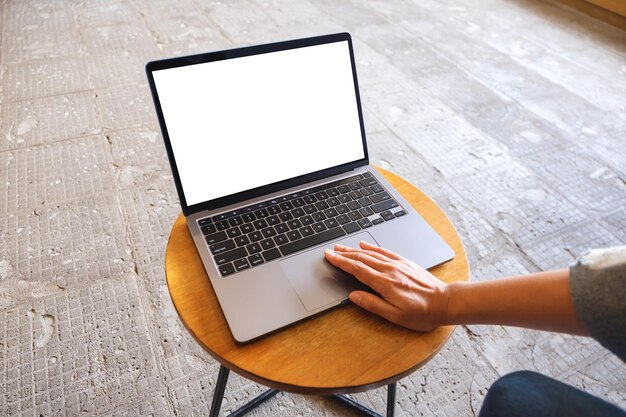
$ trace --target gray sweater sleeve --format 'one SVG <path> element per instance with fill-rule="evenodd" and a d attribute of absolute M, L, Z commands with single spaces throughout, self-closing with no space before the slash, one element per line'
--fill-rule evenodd
<path fill-rule="evenodd" d="M 626 361 L 626 246 L 593 250 L 581 256 L 570 269 L 570 290 L 574 306 L 581 320 L 591 336 L 624 361 Z"/>

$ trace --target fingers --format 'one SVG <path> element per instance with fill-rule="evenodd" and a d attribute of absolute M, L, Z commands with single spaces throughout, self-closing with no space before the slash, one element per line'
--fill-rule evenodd
<path fill-rule="evenodd" d="M 362 261 L 353 259 L 344 255 L 344 253 L 327 250 L 325 253 L 325 258 L 333 265 L 356 277 L 357 279 L 376 291 L 380 291 L 382 288 L 382 275 L 376 270 Z"/>
<path fill-rule="evenodd" d="M 383 248 L 365 241 L 361 241 L 360 244 L 361 249 L 357 249 L 348 247 L 341 245 L 335 245 L 335 250 L 342 252 L 349 252 L 354 251 L 358 252 L 364 250 L 381 260 L 403 260 L 404 258 L 390 250 Z"/>
<path fill-rule="evenodd" d="M 391 261 L 373 252 L 356 250 L 354 251 L 341 251 L 336 253 L 340 256 L 351 259 L 355 261 L 361 262 L 370 267 L 378 271 L 384 271 L 389 269 L 389 262 Z"/>
<path fill-rule="evenodd" d="M 372 313 L 380 316 L 390 321 L 394 321 L 396 318 L 398 313 L 398 309 L 384 300 L 370 293 L 362 291 L 354 291 L 349 295 L 349 299 L 358 306 Z"/>
<path fill-rule="evenodd" d="M 388 258 L 394 260 L 401 260 L 404 258 L 399 255 L 388 249 L 380 247 L 369 242 L 361 241 L 360 244 L 361 248 L 373 251 L 387 257 Z"/>

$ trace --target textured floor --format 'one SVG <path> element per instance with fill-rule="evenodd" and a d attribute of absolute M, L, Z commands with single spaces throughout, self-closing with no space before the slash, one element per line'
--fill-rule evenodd
<path fill-rule="evenodd" d="M 200 349 L 179 322 L 165 286 L 163 267 L 166 240 L 179 208 L 142 67 L 146 61 L 157 58 L 347 30 L 353 34 L 372 163 L 402 175 L 429 193 L 451 217 L 464 241 L 476 281 L 566 266 L 586 248 L 626 243 L 626 33 L 550 3 L 530 0 L 308 1 L 269 0 L 215 1 L 186 0 L 0 1 L 0 182 L 6 184 L 0 198 L 0 415 L 56 416 L 93 415 L 207 415 L 219 365 Z M 535 369 L 626 407 L 626 366 L 591 339 L 500 327 L 469 326 L 457 329 L 449 344 L 426 366 L 399 382 L 397 415 L 476 416 L 488 387 L 499 376 L 518 369 Z M 352 412 L 323 398 L 281 394 L 253 412 L 254 416 L 353 416 Z M 244 379 L 231 377 L 223 407 L 231 411 L 263 388 Z M 383 388 L 354 396 L 361 402 L 382 411 L 387 397 Z"/>

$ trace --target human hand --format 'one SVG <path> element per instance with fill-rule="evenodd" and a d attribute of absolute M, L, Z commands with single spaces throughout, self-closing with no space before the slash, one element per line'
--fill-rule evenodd
<path fill-rule="evenodd" d="M 354 276 L 382 296 L 382 298 L 364 291 L 354 291 L 348 296 L 353 303 L 396 324 L 418 331 L 427 331 L 446 323 L 448 296 L 447 285 L 413 262 L 402 257 L 389 250 L 364 242 L 360 242 L 360 249 L 357 249 L 336 245 L 334 251 L 329 250 L 325 251 L 325 258 L 333 265 Z"/>

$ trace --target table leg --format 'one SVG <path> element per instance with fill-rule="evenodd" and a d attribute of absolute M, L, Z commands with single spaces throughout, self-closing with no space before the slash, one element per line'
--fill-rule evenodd
<path fill-rule="evenodd" d="M 230 371 L 228 368 L 220 365 L 216 386 L 214 392 L 209 417 L 218 417 L 225 391 Z M 242 416 L 278 393 L 276 389 L 269 389 L 240 408 L 231 413 L 229 417 L 237 417 Z M 337 399 L 364 415 L 375 417 L 383 417 L 372 410 L 365 407 L 349 398 L 342 395 L 336 395 L 329 397 Z M 395 410 L 396 390 L 396 383 L 388 384 L 387 403 L 387 417 L 394 417 Z"/>
<path fill-rule="evenodd" d="M 342 395 L 333 395 L 328 398 L 336 399 L 340 401 L 344 404 L 357 411 L 361 415 L 372 417 L 383 417 L 382 415 L 366 407 L 346 396 Z M 386 417 L 393 417 L 395 413 L 396 387 L 396 382 L 388 385 L 387 402 L 387 410 Z"/>
<path fill-rule="evenodd" d="M 393 417 L 395 412 L 396 392 L 396 382 L 393 383 L 388 385 L 387 404 L 387 417 Z"/>
<path fill-rule="evenodd" d="M 213 397 L 212 403 L 210 411 L 210 417 L 218 417 L 221 405 L 229 375 L 230 371 L 229 369 L 221 365 L 220 364 L 220 368 L 216 385 L 214 392 Z"/>
<path fill-rule="evenodd" d="M 230 371 L 229 369 L 221 365 L 220 366 L 216 386 L 214 392 L 209 417 L 218 417 L 221 407 L 222 399 L 223 399 Z M 231 413 L 228 417 L 238 417 L 242 416 L 270 398 L 276 395 L 279 391 L 274 389 L 269 389 L 243 406 Z"/>

